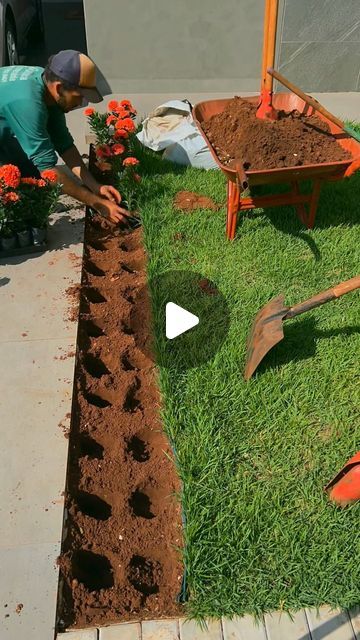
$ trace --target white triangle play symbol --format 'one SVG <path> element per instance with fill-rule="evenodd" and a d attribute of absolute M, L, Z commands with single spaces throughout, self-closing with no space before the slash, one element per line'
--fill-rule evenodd
<path fill-rule="evenodd" d="M 169 339 L 173 339 L 199 324 L 199 318 L 185 309 L 172 302 L 166 303 L 166 337 Z"/>

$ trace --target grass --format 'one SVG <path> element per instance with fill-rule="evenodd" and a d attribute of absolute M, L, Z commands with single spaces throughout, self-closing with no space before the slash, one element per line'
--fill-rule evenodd
<path fill-rule="evenodd" d="M 186 520 L 184 557 L 189 590 L 188 615 L 197 617 L 229 615 L 318 606 L 324 603 L 347 608 L 360 602 L 359 524 L 360 504 L 341 510 L 329 502 L 322 488 L 360 447 L 360 306 L 359 291 L 285 323 L 285 339 L 266 358 L 255 376 L 247 383 L 242 379 L 248 330 L 258 309 L 276 294 L 285 293 L 287 304 L 296 303 L 360 272 L 359 174 L 350 180 L 323 185 L 315 229 L 309 232 L 302 226 L 291 207 L 252 211 L 239 224 L 235 242 L 225 240 L 225 181 L 221 172 L 179 168 L 160 160 L 155 154 L 144 153 L 142 159 L 143 175 L 142 212 L 155 319 L 159 318 L 161 308 L 155 278 L 168 270 L 197 271 L 215 282 L 227 302 L 231 324 L 221 348 L 210 362 L 185 370 L 169 360 L 163 335 L 156 336 L 165 429 L 176 446 L 179 473 L 183 483 L 183 507 Z M 180 190 L 191 190 L 209 196 L 224 206 L 220 212 L 201 210 L 186 215 L 172 209 L 173 197 Z M 201 353 L 205 346 L 201 339 L 191 347 Z"/>

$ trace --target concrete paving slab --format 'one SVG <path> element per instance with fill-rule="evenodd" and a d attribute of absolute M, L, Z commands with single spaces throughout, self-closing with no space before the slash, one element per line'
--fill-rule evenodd
<path fill-rule="evenodd" d="M 48 543 L 47 544 L 27 545 L 19 546 L 8 549 L 4 548 L 0 549 L 0 569 L 2 578 L 0 582 L 0 608 L 1 612 L 0 633 L 1 640 L 52 640 L 54 631 L 55 614 L 58 572 L 55 564 L 59 549 L 58 544 Z"/>
<path fill-rule="evenodd" d="M 218 621 L 207 621 L 206 627 L 200 627 L 199 623 L 192 620 L 189 621 L 181 619 L 180 622 L 180 640 L 222 640 L 222 634 L 221 623 Z"/>
<path fill-rule="evenodd" d="M 110 626 L 112 627 L 101 628 L 99 631 L 99 640 L 141 640 L 141 627 L 140 623 L 125 623 L 125 624 Z"/>
<path fill-rule="evenodd" d="M 353 629 L 356 639 L 356 640 L 360 640 L 360 606 L 352 609 L 349 612 Z"/>
<path fill-rule="evenodd" d="M 312 640 L 322 640 L 326 637 L 326 640 L 355 640 L 355 635 L 350 620 L 348 612 L 339 609 L 331 610 L 329 607 L 325 606 L 316 611 L 315 609 L 306 609 L 306 614 L 309 626 L 311 632 Z"/>
<path fill-rule="evenodd" d="M 160 620 L 156 621 L 148 621 L 142 622 L 141 629 L 142 627 L 142 640 L 179 640 L 179 625 L 178 621 L 174 620 Z"/>
<path fill-rule="evenodd" d="M 91 629 L 89 630 L 80 630 L 64 633 L 59 634 L 56 636 L 57 640 L 98 640 L 98 629 Z"/>
<path fill-rule="evenodd" d="M 48 340 L 20 342 L 3 342 L 0 346 L 2 369 L 0 374 L 2 391 L 0 402 L 0 423 L 5 427 L 2 431 L 0 499 L 0 546 L 11 547 L 24 544 L 47 542 L 60 542 L 62 525 L 63 503 L 62 493 L 65 483 L 68 441 L 64 437 L 63 429 L 58 425 L 69 426 L 69 418 L 65 418 L 71 406 L 74 365 L 74 357 L 63 360 L 56 359 L 60 353 L 74 352 L 75 336 L 67 340 Z"/>
<path fill-rule="evenodd" d="M 311 638 L 305 613 L 305 610 L 292 614 L 292 618 L 287 614 L 283 612 L 278 612 L 271 614 L 267 614 L 265 617 L 265 624 L 268 640 L 311 640 Z"/>
<path fill-rule="evenodd" d="M 223 636 L 225 640 L 267 640 L 266 630 L 263 622 L 256 623 L 253 617 L 249 615 L 246 615 L 242 617 L 235 617 L 231 619 L 225 618 L 222 619 Z"/>
<path fill-rule="evenodd" d="M 36 340 L 69 338 L 76 333 L 76 324 L 68 321 L 69 302 L 65 297 L 65 292 L 68 287 L 79 281 L 82 251 L 83 218 L 84 208 L 55 216 L 49 231 L 49 249 L 41 254 L 33 254 L 0 260 L 0 279 L 7 278 L 7 285 L 0 287 L 1 323 L 0 342 L 16 340 Z"/>
<path fill-rule="evenodd" d="M 83 210 L 69 209 L 66 213 L 55 216 L 49 235 L 50 241 L 49 252 L 0 260 L 0 302 L 2 310 L 0 340 L 0 382 L 3 393 L 0 402 L 0 421 L 2 429 L 2 446 L 0 450 L 0 574 L 0 608 L 2 602 L 5 627 L 1 624 L 0 640 L 52 640 L 54 633 L 58 579 L 58 572 L 55 563 L 60 551 L 63 514 L 63 493 L 65 482 L 68 443 L 58 423 L 68 426 L 65 419 L 71 410 L 72 390 L 77 323 L 68 321 L 69 301 L 63 293 L 68 286 L 79 282 L 82 251 L 83 223 Z"/>

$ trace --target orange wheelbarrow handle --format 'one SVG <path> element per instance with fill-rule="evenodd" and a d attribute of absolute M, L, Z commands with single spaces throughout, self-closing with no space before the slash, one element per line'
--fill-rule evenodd
<path fill-rule="evenodd" d="M 360 169 L 360 157 L 358 158 L 357 158 L 351 163 L 347 169 L 344 174 L 344 177 L 349 177 L 358 170 Z"/>
<path fill-rule="evenodd" d="M 331 500 L 341 506 L 345 506 L 353 503 L 360 499 L 360 451 L 350 459 L 341 470 L 329 483 L 325 488 L 325 490 Z"/>

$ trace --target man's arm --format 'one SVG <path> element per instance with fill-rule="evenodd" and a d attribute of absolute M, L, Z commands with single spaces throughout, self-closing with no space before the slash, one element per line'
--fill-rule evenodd
<path fill-rule="evenodd" d="M 58 180 L 62 185 L 62 192 L 78 200 L 88 206 L 94 209 L 112 222 L 116 223 L 125 221 L 128 214 L 126 210 L 122 208 L 115 202 L 100 196 L 93 192 L 85 186 L 80 185 L 71 178 L 66 173 L 61 167 L 57 166 L 52 169 L 58 174 Z"/>
<path fill-rule="evenodd" d="M 61 154 L 61 156 L 65 163 L 77 178 L 87 187 L 95 194 L 100 195 L 100 190 L 101 186 L 95 179 L 89 171 L 86 166 L 76 146 L 74 144 L 73 146 Z"/>

